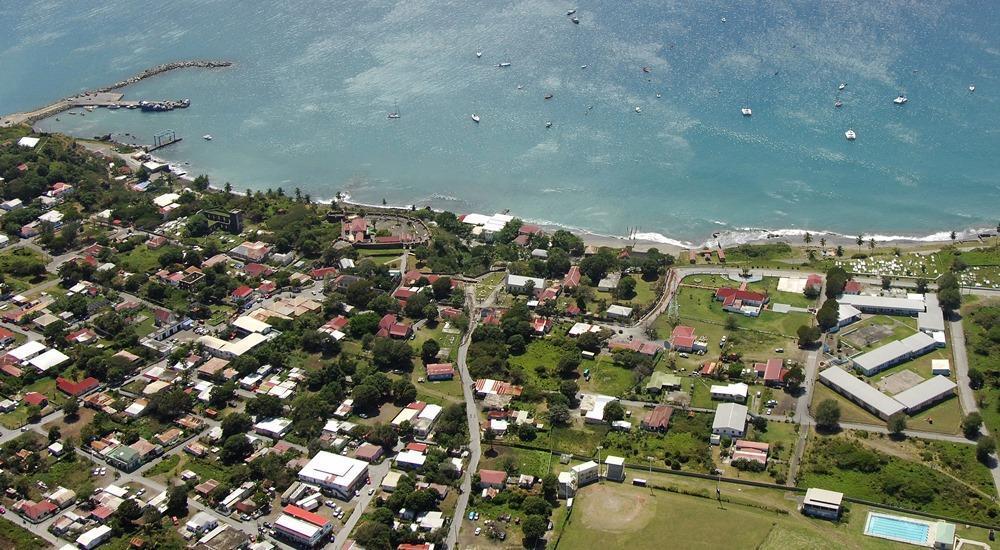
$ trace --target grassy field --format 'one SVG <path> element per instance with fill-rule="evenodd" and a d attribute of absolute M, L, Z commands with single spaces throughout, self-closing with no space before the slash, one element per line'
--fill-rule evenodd
<path fill-rule="evenodd" d="M 880 438 L 856 438 L 846 434 L 836 436 L 812 438 L 804 458 L 798 481 L 799 487 L 821 487 L 842 492 L 857 498 L 952 517 L 989 522 L 991 515 L 998 511 L 990 495 L 983 492 L 963 477 L 957 479 L 944 468 L 937 468 L 922 456 L 914 461 L 894 447 L 877 447 Z M 926 458 L 934 458 L 933 452 Z M 966 464 L 963 458 L 958 464 Z"/>
<path fill-rule="evenodd" d="M 755 508 L 756 500 L 732 496 L 734 501 L 720 504 L 713 499 L 609 483 L 585 487 L 577 493 L 574 508 L 557 547 L 566 550 L 582 550 L 594 548 L 633 548 L 637 549 L 682 548 L 780 549 L 833 548 L 880 549 L 897 548 L 901 545 L 861 535 L 867 507 L 854 506 L 847 522 L 836 523 L 808 518 L 796 513 L 793 500 L 785 500 L 779 512 Z M 984 540 L 985 534 L 982 530 L 973 530 L 970 534 Z"/>
<path fill-rule="evenodd" d="M 128 271 L 136 273 L 146 273 L 160 267 L 159 260 L 160 255 L 171 247 L 164 247 L 159 249 L 151 250 L 144 244 L 135 247 L 127 253 L 119 255 L 116 262 L 119 266 Z"/>
<path fill-rule="evenodd" d="M 517 356 L 511 356 L 508 361 L 511 366 L 518 366 L 522 368 L 528 383 L 542 390 L 557 390 L 561 381 L 556 373 L 556 367 L 559 360 L 566 352 L 547 339 L 535 339 L 526 346 L 525 354 Z"/>
<path fill-rule="evenodd" d="M 500 470 L 504 470 L 506 464 L 511 463 L 515 464 L 517 473 L 532 475 L 536 477 L 542 477 L 551 471 L 552 465 L 558 458 L 545 451 L 535 451 L 509 447 L 495 446 L 490 452 L 488 444 L 484 444 L 484 455 L 479 465 L 482 468 Z"/>
<path fill-rule="evenodd" d="M 789 337 L 793 336 L 800 325 L 809 323 L 811 319 L 811 314 L 799 312 L 776 313 L 766 309 L 758 318 L 753 318 L 723 311 L 721 303 L 714 300 L 714 292 L 708 289 L 685 287 L 678 293 L 677 300 L 680 318 L 687 324 L 687 320 L 695 320 L 718 324 L 724 326 L 728 319 L 733 319 L 738 328 L 778 333 Z"/>
<path fill-rule="evenodd" d="M 33 286 L 54 278 L 56 275 L 46 272 L 36 277 L 20 276 L 14 276 L 11 267 L 13 262 L 28 258 L 43 261 L 47 259 L 40 253 L 32 249 L 24 247 L 13 248 L 0 253 L 0 273 L 4 273 L 4 279 L 14 292 L 21 292 Z"/>
<path fill-rule="evenodd" d="M 951 434 L 959 433 L 962 416 L 960 403 L 957 396 L 927 409 L 916 415 L 907 418 L 907 428 L 914 430 Z M 886 422 L 832 390 L 824 384 L 817 382 L 814 387 L 813 401 L 809 407 L 813 410 L 822 401 L 826 399 L 832 399 L 840 405 L 841 415 L 840 422 L 868 424 L 884 426 Z"/>
<path fill-rule="evenodd" d="M 614 396 L 621 396 L 634 387 L 635 383 L 632 371 L 623 367 L 614 364 L 612 360 L 604 355 L 595 360 L 582 360 L 580 368 L 581 372 L 589 368 L 591 376 L 588 382 L 581 377 L 578 381 L 581 391 L 599 393 Z"/>
<path fill-rule="evenodd" d="M 0 547 L 7 548 L 25 548 L 38 549 L 53 548 L 46 541 L 11 521 L 5 518 L 0 518 Z"/>

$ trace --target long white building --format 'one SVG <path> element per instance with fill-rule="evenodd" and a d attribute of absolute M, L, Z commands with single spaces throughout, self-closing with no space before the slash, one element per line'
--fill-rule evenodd
<path fill-rule="evenodd" d="M 894 414 L 903 411 L 905 407 L 896 400 L 864 382 L 841 368 L 833 366 L 819 373 L 819 379 L 829 387 L 882 419 L 887 419 Z"/>
<path fill-rule="evenodd" d="M 868 377 L 895 365 L 920 356 L 938 347 L 938 343 L 935 338 L 923 332 L 918 332 L 912 335 L 853 358 L 854 366 Z"/>
<path fill-rule="evenodd" d="M 298 472 L 299 480 L 317 485 L 344 500 L 350 500 L 355 490 L 363 485 L 368 475 L 368 463 L 358 460 L 324 451 L 320 451 Z"/>

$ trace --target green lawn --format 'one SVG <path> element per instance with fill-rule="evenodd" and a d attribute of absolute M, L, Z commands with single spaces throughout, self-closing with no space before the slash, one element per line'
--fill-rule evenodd
<path fill-rule="evenodd" d="M 789 499 L 779 504 L 781 512 L 761 509 L 756 500 L 745 497 L 733 487 L 724 487 L 730 501 L 720 504 L 714 499 L 606 482 L 579 490 L 558 547 L 567 550 L 588 550 L 594 548 L 621 548 L 644 549 L 676 548 L 695 549 L 770 549 L 781 550 L 815 548 L 889 549 L 900 546 L 884 540 L 863 536 L 861 527 L 868 508 L 856 505 L 850 515 L 851 524 L 837 523 L 808 518 L 796 512 L 794 500 Z M 979 537 L 985 536 L 985 531 L 978 529 L 972 532 Z M 704 495 L 711 495 L 712 489 L 704 488 Z"/>
<path fill-rule="evenodd" d="M 518 366 L 522 368 L 529 384 L 543 390 L 557 390 L 561 381 L 556 374 L 556 366 L 560 358 L 566 352 L 546 339 L 534 339 L 527 346 L 524 354 L 517 356 L 511 356 L 508 361 L 511 366 Z"/>
<path fill-rule="evenodd" d="M 494 272 L 487 275 L 476 285 L 475 292 L 476 300 L 479 301 L 486 299 L 493 290 L 504 281 L 506 274 L 505 272 Z"/>
<path fill-rule="evenodd" d="M 144 244 L 137 246 L 127 253 L 118 255 L 115 262 L 118 266 L 132 273 L 146 273 L 160 268 L 159 259 L 160 255 L 171 247 L 163 247 L 153 250 L 150 249 Z"/>
<path fill-rule="evenodd" d="M 581 391 L 605 394 L 618 397 L 624 395 L 635 386 L 633 371 L 614 364 L 612 360 L 604 355 L 595 360 L 582 360 L 580 368 L 581 372 L 589 368 L 591 376 L 588 382 L 581 377 L 578 381 Z"/>
<path fill-rule="evenodd" d="M 144 475 L 150 477 L 154 477 L 158 475 L 169 474 L 177 467 L 180 462 L 180 457 L 177 453 L 161 460 L 154 466 L 147 471 L 146 471 Z"/>
<path fill-rule="evenodd" d="M 12 248 L 0 253 L 0 273 L 4 273 L 4 279 L 14 292 L 21 292 L 48 280 L 55 278 L 54 274 L 46 272 L 34 277 L 28 276 L 15 276 L 12 268 L 12 264 L 25 262 L 31 260 L 45 262 L 49 261 L 42 254 L 32 249 L 24 247 Z"/>
<path fill-rule="evenodd" d="M 5 518 L 0 518 L 0 547 L 9 548 L 29 548 L 33 549 L 52 548 L 46 541 L 13 522 Z"/>
<path fill-rule="evenodd" d="M 706 289 L 685 287 L 681 290 L 676 298 L 679 308 L 679 312 L 682 322 L 689 324 L 688 320 L 695 320 L 718 324 L 724 326 L 728 319 L 733 319 L 738 328 L 772 332 L 782 334 L 788 337 L 795 335 L 798 327 L 811 321 L 811 315 L 799 312 L 777 313 L 766 310 L 757 318 L 753 318 L 723 311 L 721 303 L 714 300 L 714 292 Z M 668 334 L 667 330 L 664 335 Z"/>
<path fill-rule="evenodd" d="M 552 465 L 559 459 L 546 451 L 536 451 L 510 447 L 494 446 L 493 451 L 489 451 L 489 445 L 484 443 L 484 455 L 479 465 L 480 468 L 503 470 L 508 463 L 515 463 L 517 473 L 532 475 L 536 477 L 542 477 L 551 471 Z"/>

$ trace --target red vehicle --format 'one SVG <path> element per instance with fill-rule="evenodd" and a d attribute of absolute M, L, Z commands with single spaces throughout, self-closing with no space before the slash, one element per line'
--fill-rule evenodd
<path fill-rule="evenodd" d="M 175 526 L 179 525 L 179 521 L 177 517 L 175 516 L 171 516 L 171 520 L 172 520 L 174 526 Z"/>

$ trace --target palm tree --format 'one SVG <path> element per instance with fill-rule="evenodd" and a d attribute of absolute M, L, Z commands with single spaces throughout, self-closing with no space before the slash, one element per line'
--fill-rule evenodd
<path fill-rule="evenodd" d="M 823 237 L 821 237 L 820 242 L 821 248 L 825 249 L 824 250 L 825 252 L 826 239 Z"/>
<path fill-rule="evenodd" d="M 810 233 L 806 231 L 803 237 L 804 242 L 808 245 L 812 242 L 812 237 Z"/>
<path fill-rule="evenodd" d="M 874 251 L 874 250 L 876 247 L 876 242 L 874 238 L 871 238 L 868 243 L 870 250 Z"/>
<path fill-rule="evenodd" d="M 956 231 L 952 230 L 950 233 L 950 238 L 953 243 L 956 240 L 957 236 L 957 235 Z"/>
<path fill-rule="evenodd" d="M 856 243 L 859 248 L 859 252 L 864 242 L 863 234 L 859 234 L 856 239 Z"/>

